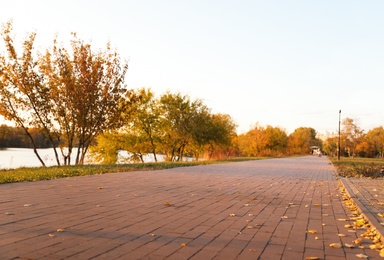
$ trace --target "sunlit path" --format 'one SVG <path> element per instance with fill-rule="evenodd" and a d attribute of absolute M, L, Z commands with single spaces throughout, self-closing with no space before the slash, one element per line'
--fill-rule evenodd
<path fill-rule="evenodd" d="M 304 259 L 308 256 L 315 256 L 321 259 L 346 259 L 360 253 L 370 256 L 372 260 L 378 256 L 377 252 L 356 248 L 330 248 L 331 243 L 351 243 L 359 234 L 350 232 L 344 227 L 346 223 L 339 220 L 349 218 L 338 191 L 338 182 L 326 158 L 309 157 L 275 159 L 182 168 L 150 172 L 119 173 L 35 182 L 0 185 L 0 259 L 22 258 L 35 259 L 119 259 L 258 259 Z M 307 230 L 316 230 L 315 234 L 310 234 Z"/>

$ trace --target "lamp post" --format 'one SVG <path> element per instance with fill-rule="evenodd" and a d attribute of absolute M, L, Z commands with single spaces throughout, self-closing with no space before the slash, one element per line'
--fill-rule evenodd
<path fill-rule="evenodd" d="M 340 151 L 341 153 L 340 148 L 340 131 L 341 115 L 341 110 L 339 110 L 339 122 L 338 137 L 338 158 L 337 158 L 339 162 L 340 158 Z"/>

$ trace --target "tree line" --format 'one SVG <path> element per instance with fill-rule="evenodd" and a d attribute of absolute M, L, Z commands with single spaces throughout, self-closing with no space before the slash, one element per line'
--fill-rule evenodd
<path fill-rule="evenodd" d="M 0 126 L 0 148 L 7 148 L 11 147 L 16 148 L 33 148 L 31 144 L 30 140 L 22 128 L 9 126 L 4 124 Z M 44 132 L 39 129 L 32 128 L 28 130 L 30 134 L 33 138 L 35 142 L 36 148 L 51 148 L 51 144 L 50 144 L 48 139 Z"/>
<path fill-rule="evenodd" d="M 346 118 L 342 121 L 342 125 L 340 133 L 340 156 L 353 157 L 357 156 L 360 157 L 383 158 L 384 154 L 384 130 L 383 126 L 379 126 L 369 130 L 366 132 L 356 123 L 354 119 L 350 118 Z M 324 141 L 323 150 L 328 154 L 332 156 L 337 156 L 338 151 L 339 139 L 338 134 L 333 136 L 329 137 Z"/>

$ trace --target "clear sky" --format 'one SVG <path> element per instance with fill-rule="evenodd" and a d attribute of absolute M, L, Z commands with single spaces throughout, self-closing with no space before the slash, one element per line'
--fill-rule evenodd
<path fill-rule="evenodd" d="M 55 33 L 63 43 L 70 40 L 70 32 L 75 31 L 81 39 L 90 40 L 95 48 L 102 48 L 108 40 L 123 58 L 129 59 L 129 69 L 126 79 L 127 85 L 131 88 L 147 87 L 159 95 L 168 90 L 201 99 L 213 112 L 230 114 L 237 124 L 239 133 L 247 131 L 256 123 L 284 128 L 289 134 L 298 127 L 312 127 L 320 133 L 337 132 L 338 127 L 339 109 L 343 118 L 352 117 L 360 127 L 367 130 L 384 124 L 383 104 L 384 96 L 384 1 L 380 0 L 323 0 L 319 1 L 297 0 L 252 0 L 248 1 L 204 0 L 71 0 L 62 1 L 42 0 L 0 0 L 0 23 L 13 19 L 16 40 L 21 41 L 27 32 L 36 31 L 38 45 L 42 48 L 50 46 Z"/>

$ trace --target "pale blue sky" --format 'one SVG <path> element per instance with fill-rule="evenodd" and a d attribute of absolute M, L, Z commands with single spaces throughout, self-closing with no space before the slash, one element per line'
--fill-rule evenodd
<path fill-rule="evenodd" d="M 289 133 L 300 126 L 313 127 L 320 133 L 337 132 L 339 111 L 342 110 L 342 117 L 352 117 L 365 131 L 384 124 L 383 104 L 384 92 L 384 1 L 337 0 L 301 1 L 274 0 L 256 1 L 164 0 L 160 1 L 100 0 L 96 1 L 74 0 L 67 1 L 37 0 L 0 0 L 0 22 L 4 23 L 12 17 L 17 40 L 21 41 L 27 32 L 36 31 L 38 46 L 48 47 L 57 32 L 61 41 L 68 42 L 71 30 L 77 32 L 79 37 L 91 41 L 96 48 L 103 47 L 109 39 L 122 57 L 129 59 L 129 70 L 125 81 L 130 88 L 150 87 L 157 95 L 169 90 L 202 99 L 213 112 L 230 114 L 238 125 L 238 132 L 248 131 L 254 123 L 283 127 Z"/>

